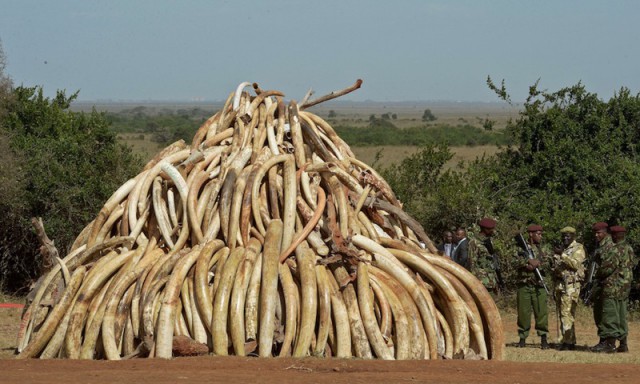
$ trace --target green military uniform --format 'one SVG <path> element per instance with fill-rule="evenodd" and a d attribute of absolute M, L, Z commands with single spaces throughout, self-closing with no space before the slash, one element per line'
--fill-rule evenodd
<path fill-rule="evenodd" d="M 636 264 L 634 251 L 631 247 L 624 239 L 614 244 L 613 249 L 618 254 L 618 258 L 620 265 L 618 269 L 619 278 L 619 296 L 618 296 L 622 302 L 619 307 L 618 318 L 621 334 L 618 338 L 618 340 L 626 340 L 628 334 L 627 311 L 627 305 L 633 279 L 633 270 Z"/>
<path fill-rule="evenodd" d="M 542 282 L 537 275 L 535 269 L 531 270 L 527 268 L 529 264 L 529 258 L 527 253 L 523 250 L 519 250 L 517 256 L 515 265 L 517 273 L 517 304 L 518 316 L 517 320 L 518 334 L 522 341 L 528 337 L 531 326 L 531 317 L 532 309 L 535 320 L 535 327 L 538 336 L 545 337 L 549 333 L 548 320 L 547 293 Z M 537 260 L 541 263 L 538 269 L 543 277 L 546 270 L 549 270 L 552 252 L 549 246 L 545 245 L 534 245 L 531 248 Z"/>
<path fill-rule="evenodd" d="M 554 291 L 557 313 L 560 318 L 561 330 L 561 340 L 559 340 L 562 344 L 573 347 L 576 343 L 575 328 L 575 314 L 581 287 L 581 283 L 584 278 L 585 271 L 584 264 L 586 253 L 583 245 L 573 240 L 570 245 L 559 254 L 554 255 L 554 267 L 553 271 L 554 283 Z"/>
<path fill-rule="evenodd" d="M 600 343 L 591 349 L 595 352 L 605 352 L 609 353 L 616 352 L 615 342 L 617 338 L 621 343 L 616 351 L 625 352 L 629 351 L 626 343 L 628 330 L 626 321 L 627 311 L 627 303 L 633 277 L 632 273 L 634 262 L 633 252 L 624 241 L 624 227 L 615 226 L 611 228 L 611 233 L 615 235 L 616 241 L 615 245 L 610 237 L 606 237 L 601 240 L 594 259 L 598 266 L 595 276 L 597 297 L 594 303 L 594 315 L 600 339 Z"/>
<path fill-rule="evenodd" d="M 620 256 L 615 248 L 611 237 L 607 236 L 600 243 L 594 255 L 594 260 L 598 266 L 594 277 L 595 281 L 593 291 L 593 315 L 598 331 L 598 335 L 601 339 L 614 338 L 620 337 L 623 332 L 619 318 L 624 295 L 619 274 L 620 262 Z"/>
<path fill-rule="evenodd" d="M 470 272 L 480 280 L 485 287 L 490 291 L 496 291 L 498 285 L 496 272 L 493 263 L 494 263 L 493 256 L 488 249 L 486 243 L 491 239 L 481 233 L 477 234 L 469 233 L 468 262 Z"/>

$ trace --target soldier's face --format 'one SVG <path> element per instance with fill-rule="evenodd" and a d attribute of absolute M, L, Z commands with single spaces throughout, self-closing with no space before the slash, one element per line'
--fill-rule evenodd
<path fill-rule="evenodd" d="M 562 234 L 562 242 L 565 247 L 569 246 L 573 241 L 573 234 L 569 233 L 566 233 Z"/>
<path fill-rule="evenodd" d="M 529 232 L 529 235 L 531 240 L 534 244 L 538 244 L 541 242 L 542 238 L 542 232 L 540 231 L 537 231 L 533 232 Z"/>
<path fill-rule="evenodd" d="M 481 231 L 486 235 L 484 236 L 490 237 L 494 235 L 495 229 L 493 228 L 481 228 Z"/>
<path fill-rule="evenodd" d="M 607 235 L 607 231 L 605 230 L 597 230 L 599 231 L 595 231 L 594 235 L 595 235 L 596 240 L 599 244 Z"/>

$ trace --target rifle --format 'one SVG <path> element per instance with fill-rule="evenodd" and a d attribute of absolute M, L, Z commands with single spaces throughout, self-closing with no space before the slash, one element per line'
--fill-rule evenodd
<path fill-rule="evenodd" d="M 535 255 L 534 255 L 533 251 L 522 235 L 522 234 L 518 233 L 515 237 L 516 244 L 524 250 L 525 250 L 529 259 L 536 259 Z M 536 266 L 535 271 L 538 278 L 542 284 L 547 294 L 549 294 L 547 287 L 539 269 Z"/>
<path fill-rule="evenodd" d="M 589 269 L 589 273 L 585 285 L 581 291 L 580 295 L 585 305 L 589 305 L 591 301 L 592 296 L 594 287 L 594 280 L 595 270 L 597 269 L 597 265 L 596 261 L 592 259 Z"/>
<path fill-rule="evenodd" d="M 500 261 L 499 257 L 495 251 L 490 237 L 487 237 L 483 242 L 488 251 L 491 255 L 492 259 L 492 266 L 496 274 L 498 285 L 501 290 L 504 290 L 505 284 L 501 274 L 501 270 Z"/>

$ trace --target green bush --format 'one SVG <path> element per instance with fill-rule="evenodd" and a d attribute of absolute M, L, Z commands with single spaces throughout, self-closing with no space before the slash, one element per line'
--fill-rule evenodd
<path fill-rule="evenodd" d="M 0 281 L 6 290 L 15 291 L 27 286 L 30 280 L 36 278 L 40 271 L 39 246 L 32 229 L 30 221 L 31 217 L 42 217 L 49 237 L 54 240 L 57 248 L 63 256 L 77 235 L 96 215 L 109 196 L 123 183 L 139 170 L 141 163 L 131 152 L 129 148 L 117 143 L 116 134 L 110 130 L 104 114 L 94 111 L 88 114 L 69 112 L 70 103 L 77 97 L 77 93 L 68 97 L 60 90 L 53 99 L 43 97 L 42 87 L 19 87 L 12 91 L 13 100 L 6 104 L 6 116 L 1 120 L 0 143 L 3 159 L 2 175 L 4 188 L 0 191 L 0 211 L 5 219 L 0 225 Z"/>

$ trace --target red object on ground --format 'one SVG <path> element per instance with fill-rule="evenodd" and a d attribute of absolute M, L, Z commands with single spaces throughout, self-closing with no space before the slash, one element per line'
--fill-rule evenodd
<path fill-rule="evenodd" d="M 0 308 L 23 308 L 24 306 L 24 304 L 10 303 L 0 303 Z"/>

